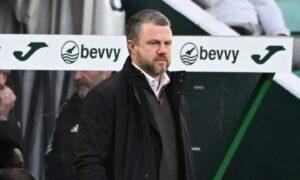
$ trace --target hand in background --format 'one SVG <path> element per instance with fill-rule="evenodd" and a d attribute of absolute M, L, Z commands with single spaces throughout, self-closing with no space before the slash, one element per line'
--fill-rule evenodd
<path fill-rule="evenodd" d="M 4 86 L 0 91 L 0 121 L 4 121 L 7 120 L 11 109 L 12 109 L 16 100 L 16 96 L 12 90 L 8 86 Z"/>

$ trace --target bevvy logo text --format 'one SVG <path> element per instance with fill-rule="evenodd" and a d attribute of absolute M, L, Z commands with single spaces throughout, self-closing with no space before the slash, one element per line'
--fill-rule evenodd
<path fill-rule="evenodd" d="M 110 48 L 106 47 L 102 48 L 96 47 L 90 47 L 84 44 L 82 44 L 78 45 L 76 42 L 72 41 L 69 41 L 65 42 L 61 49 L 61 56 L 65 63 L 70 64 L 74 63 L 77 59 L 81 59 L 102 60 L 109 60 L 113 62 L 117 62 L 119 58 L 121 50 L 121 48 Z"/>

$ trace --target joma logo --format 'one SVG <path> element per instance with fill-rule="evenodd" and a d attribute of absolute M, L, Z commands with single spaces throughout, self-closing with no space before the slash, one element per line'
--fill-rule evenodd
<path fill-rule="evenodd" d="M 45 47 L 49 47 L 48 46 L 46 43 L 42 42 L 32 42 L 27 45 L 31 48 L 30 49 L 27 53 L 25 53 L 21 51 L 14 51 L 13 53 L 16 58 L 21 61 L 25 61 L 31 57 L 35 52 L 41 48 Z"/>

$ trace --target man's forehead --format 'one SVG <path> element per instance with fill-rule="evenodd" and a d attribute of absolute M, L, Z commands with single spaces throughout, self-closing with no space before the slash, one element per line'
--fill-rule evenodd
<path fill-rule="evenodd" d="M 147 24 L 143 24 L 140 33 L 139 38 L 144 37 L 150 38 L 151 37 L 155 38 L 156 37 L 163 37 L 171 40 L 173 35 L 172 34 L 171 28 L 168 26 L 162 26 L 149 23 L 145 23 Z"/>
<path fill-rule="evenodd" d="M 160 25 L 149 22 L 147 23 L 145 23 L 141 24 L 141 32 L 146 30 L 150 30 L 157 29 L 155 30 L 161 29 L 165 29 L 171 32 L 172 33 L 170 26 L 166 25 Z"/>

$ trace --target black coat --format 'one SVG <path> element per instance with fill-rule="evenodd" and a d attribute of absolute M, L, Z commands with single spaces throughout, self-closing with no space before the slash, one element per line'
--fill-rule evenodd
<path fill-rule="evenodd" d="M 79 125 L 79 129 L 77 139 L 75 146 L 75 175 L 78 180 L 140 180 L 145 179 L 158 180 L 159 163 L 161 156 L 161 140 L 153 122 L 153 119 L 142 91 L 142 86 L 147 86 L 146 80 L 142 74 L 137 69 L 132 66 L 130 58 L 128 58 L 122 70 L 108 79 L 102 82 L 92 90 L 88 95 L 85 102 L 81 119 Z M 183 71 L 170 75 L 171 83 L 167 84 L 166 92 L 172 107 L 177 126 L 176 131 L 178 143 L 180 180 L 194 180 L 194 176 L 191 151 L 191 144 L 188 130 L 187 111 L 183 96 L 182 97 Z"/>

